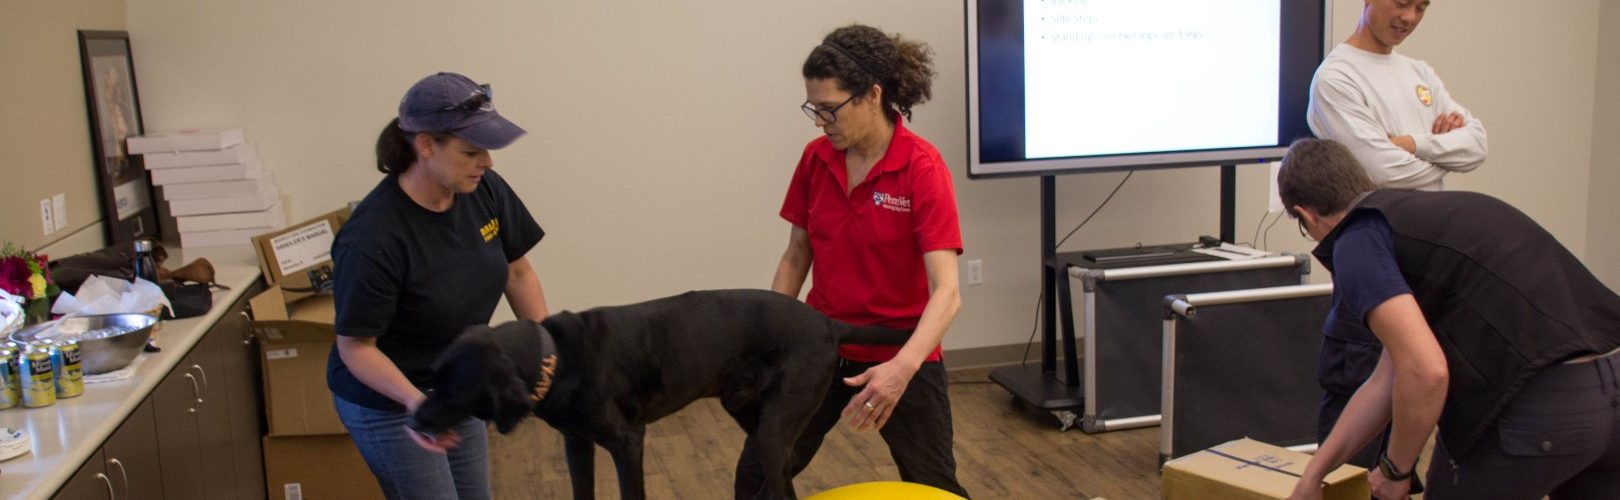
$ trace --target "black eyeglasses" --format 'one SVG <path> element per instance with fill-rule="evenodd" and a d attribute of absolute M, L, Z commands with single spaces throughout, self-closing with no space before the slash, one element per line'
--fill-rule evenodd
<path fill-rule="evenodd" d="M 813 120 L 820 120 L 830 124 L 836 123 L 836 113 L 842 108 L 861 95 L 859 94 L 854 94 L 833 108 L 821 108 L 807 101 L 801 105 L 801 109 L 807 116 Z"/>
<path fill-rule="evenodd" d="M 437 110 L 420 114 L 427 114 L 451 111 L 471 112 L 475 112 L 481 109 L 487 104 L 492 103 L 493 98 L 492 93 L 492 88 L 490 84 L 480 84 L 479 89 L 462 101 L 456 104 L 446 106 Z"/>
<path fill-rule="evenodd" d="M 1298 217 L 1296 213 L 1295 219 L 1298 224 L 1299 231 L 1301 236 L 1307 241 L 1313 242 L 1317 241 L 1313 237 L 1309 235 L 1304 225 L 1304 221 L 1302 217 Z"/>

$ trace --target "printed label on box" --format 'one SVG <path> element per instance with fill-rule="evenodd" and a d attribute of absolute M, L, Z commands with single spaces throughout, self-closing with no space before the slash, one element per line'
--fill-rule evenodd
<path fill-rule="evenodd" d="M 330 251 L 335 237 L 329 221 L 324 220 L 272 238 L 271 243 L 282 276 L 286 276 L 304 268 L 329 259 Z"/>
<path fill-rule="evenodd" d="M 263 334 L 268 338 L 272 340 L 282 340 L 284 337 L 279 328 L 271 328 L 267 327 L 265 328 L 260 328 L 259 332 Z"/>
<path fill-rule="evenodd" d="M 267 360 L 274 360 L 298 357 L 298 353 L 296 348 L 286 348 L 284 349 L 278 349 L 266 351 L 265 355 Z"/>

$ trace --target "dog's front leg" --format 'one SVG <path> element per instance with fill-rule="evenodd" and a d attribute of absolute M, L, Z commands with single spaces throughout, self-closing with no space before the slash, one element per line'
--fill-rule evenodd
<path fill-rule="evenodd" d="M 595 445 L 591 440 L 583 436 L 571 434 L 564 434 L 564 441 L 566 457 L 569 470 L 574 500 L 594 500 L 594 459 Z"/>
<path fill-rule="evenodd" d="M 636 426 L 625 433 L 618 442 L 611 445 L 608 450 L 614 461 L 622 500 L 641 500 L 645 498 L 643 468 L 643 453 L 645 426 Z"/>

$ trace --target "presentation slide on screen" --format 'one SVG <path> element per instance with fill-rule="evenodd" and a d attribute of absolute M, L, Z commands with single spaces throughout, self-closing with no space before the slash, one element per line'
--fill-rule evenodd
<path fill-rule="evenodd" d="M 1278 141 L 1279 49 L 1280 9 L 1278 0 L 1026 0 L 1024 10 L 1026 157 L 1044 158 L 1264 146 Z"/>

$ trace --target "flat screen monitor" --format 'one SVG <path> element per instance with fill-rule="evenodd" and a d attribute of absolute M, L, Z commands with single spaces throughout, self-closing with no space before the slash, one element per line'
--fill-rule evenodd
<path fill-rule="evenodd" d="M 1311 136 L 1305 117 L 1312 75 L 1328 50 L 1329 7 L 1325 0 L 966 0 L 970 178 L 1060 174 L 1117 169 L 1259 163 L 1278 159 L 1294 139 Z"/>

